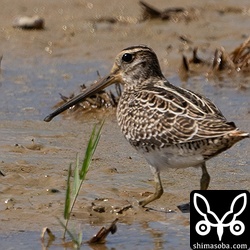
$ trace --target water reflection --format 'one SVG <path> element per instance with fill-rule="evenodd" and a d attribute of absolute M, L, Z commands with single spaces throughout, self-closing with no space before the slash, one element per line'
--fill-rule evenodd
<path fill-rule="evenodd" d="M 180 225 L 177 220 L 176 224 L 163 222 L 145 222 L 141 224 L 134 223 L 130 225 L 118 223 L 118 230 L 116 234 L 108 236 L 106 244 L 87 245 L 87 243 L 83 243 L 81 249 L 103 250 L 134 249 L 142 250 L 153 249 L 157 250 L 166 249 L 177 249 L 182 250 L 186 249 L 189 244 L 189 227 Z M 74 249 L 72 244 L 62 244 L 61 238 L 61 233 L 56 232 L 55 234 L 57 238 L 54 242 L 40 242 L 40 232 L 20 231 L 4 235 L 0 235 L 0 249 L 16 249 L 18 246 L 18 250 L 39 249 L 39 245 L 44 250 Z M 88 236 L 90 239 L 98 230 L 99 226 L 92 227 L 88 225 L 83 226 L 89 230 L 83 231 L 83 242 L 86 242 Z"/>

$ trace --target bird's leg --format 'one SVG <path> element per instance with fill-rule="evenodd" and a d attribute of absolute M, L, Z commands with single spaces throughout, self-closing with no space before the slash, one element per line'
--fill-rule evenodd
<path fill-rule="evenodd" d="M 151 168 L 154 175 L 155 187 L 155 193 L 140 201 L 139 200 L 139 205 L 143 207 L 150 203 L 151 202 L 160 198 L 164 191 L 162 185 L 160 177 L 160 172 L 154 168 L 152 166 Z"/>
<path fill-rule="evenodd" d="M 207 171 L 206 167 L 205 162 L 201 164 L 202 174 L 202 176 L 200 180 L 200 190 L 207 190 L 208 186 L 209 186 L 210 178 L 210 177 Z M 178 206 L 177 207 L 184 213 L 190 212 L 190 203 L 186 203 L 188 204 L 182 204 Z"/>
<path fill-rule="evenodd" d="M 200 189 L 203 190 L 207 190 L 207 189 L 209 185 L 210 180 L 210 176 L 207 171 L 205 163 L 202 163 L 201 167 L 202 171 L 202 176 L 200 180 Z"/>

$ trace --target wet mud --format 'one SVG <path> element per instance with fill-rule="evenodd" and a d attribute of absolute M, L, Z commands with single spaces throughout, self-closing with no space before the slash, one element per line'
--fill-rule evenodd
<path fill-rule="evenodd" d="M 167 1 L 146 2 L 160 10 L 181 7 L 187 10 L 195 10 L 195 18 L 164 19 L 142 19 L 142 7 L 134 1 L 108 1 L 105 6 L 97 1 L 66 1 L 60 2 L 42 1 L 4 1 L 0 13 L 0 56 L 2 55 L 0 79 L 0 153 L 1 157 L 0 172 L 0 247 L 18 246 L 23 240 L 23 249 L 33 248 L 26 244 L 29 238 L 33 239 L 33 246 L 40 246 L 39 236 L 43 227 L 48 227 L 60 237 L 61 228 L 56 218 L 63 216 L 66 181 L 69 164 L 75 162 L 77 152 L 82 157 L 94 124 L 105 117 L 105 121 L 100 142 L 85 181 L 75 208 L 72 223 L 82 230 L 86 241 L 103 226 L 118 218 L 117 233 L 108 237 L 105 249 L 186 249 L 189 242 L 189 214 L 182 214 L 176 206 L 189 201 L 190 190 L 199 189 L 200 169 L 168 169 L 161 174 L 165 192 L 162 197 L 147 208 L 138 208 L 137 201 L 154 190 L 153 177 L 145 160 L 133 150 L 123 137 L 116 122 L 115 107 L 101 108 L 98 112 L 83 114 L 79 112 L 68 112 L 49 123 L 43 122 L 44 117 L 52 111 L 55 104 L 61 100 L 59 93 L 65 96 L 78 93 L 82 84 L 89 85 L 98 79 L 97 70 L 103 77 L 111 69 L 115 55 L 122 49 L 135 44 L 146 44 L 152 47 L 158 56 L 163 72 L 170 82 L 205 95 L 213 101 L 230 121 L 234 121 L 241 130 L 250 131 L 250 76 L 249 72 L 237 72 L 233 75 L 226 72 L 211 74 L 199 66 L 183 77 L 180 73 L 183 57 L 191 58 L 194 48 L 198 47 L 198 56 L 205 61 L 212 62 L 215 50 L 222 47 L 229 53 L 246 40 L 249 35 L 250 5 L 248 1 L 238 1 L 236 7 L 234 1 Z M 250 189 L 250 143 L 245 140 L 208 162 L 208 170 L 211 176 L 210 189 Z M 12 22 L 17 15 L 40 15 L 45 21 L 43 30 L 27 30 L 12 28 Z M 121 210 L 124 206 L 129 208 Z M 55 245 L 50 248 L 57 249 Z"/>

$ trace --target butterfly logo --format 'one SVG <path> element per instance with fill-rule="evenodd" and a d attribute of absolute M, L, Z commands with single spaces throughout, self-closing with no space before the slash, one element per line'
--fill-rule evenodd
<path fill-rule="evenodd" d="M 202 236 L 208 235 L 212 227 L 217 228 L 217 234 L 220 242 L 221 242 L 225 227 L 229 227 L 231 233 L 236 236 L 243 234 L 245 230 L 245 226 L 242 221 L 236 219 L 245 209 L 247 204 L 247 194 L 243 193 L 236 196 L 231 203 L 230 210 L 225 213 L 220 220 L 214 212 L 210 210 L 210 206 L 206 198 L 202 194 L 195 193 L 193 199 L 193 203 L 196 210 L 204 219 L 196 223 L 195 229 L 198 234 Z M 241 208 L 237 210 L 235 205 L 236 203 L 240 204 L 240 199 L 243 199 L 243 204 Z M 205 206 L 198 206 L 198 201 L 200 198 L 199 204 L 205 204 Z M 231 218 L 230 222 L 225 223 L 226 219 L 227 221 Z"/>

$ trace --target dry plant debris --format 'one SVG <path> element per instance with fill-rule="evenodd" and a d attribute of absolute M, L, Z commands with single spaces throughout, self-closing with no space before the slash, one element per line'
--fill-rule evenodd
<path fill-rule="evenodd" d="M 206 65 L 209 71 L 215 73 L 225 71 L 230 74 L 236 72 L 250 72 L 250 37 L 248 37 L 241 45 L 234 49 L 231 53 L 227 53 L 223 47 L 215 50 L 214 55 L 211 61 L 206 61 L 198 57 L 197 52 L 198 48 L 197 47 L 193 49 L 193 57 L 188 60 L 186 56 L 183 55 L 182 63 L 180 71 L 185 72 L 190 72 L 193 65 Z"/>
<path fill-rule="evenodd" d="M 194 64 L 198 68 L 204 67 L 206 73 L 212 74 L 216 74 L 220 72 L 225 72 L 228 74 L 239 72 L 243 72 L 245 73 L 250 72 L 250 37 L 248 37 L 241 45 L 234 49 L 231 53 L 227 53 L 223 47 L 215 50 L 212 60 L 204 60 L 198 56 L 198 47 L 193 48 L 193 57 L 189 60 L 184 54 L 183 56 L 181 66 L 179 72 L 181 79 L 185 81 L 189 77 L 189 73 L 196 73 L 192 70 L 194 69 Z M 85 113 L 94 111 L 95 110 L 105 110 L 111 107 L 116 108 L 118 104 L 119 98 L 121 95 L 121 86 L 116 83 L 115 94 L 111 91 L 107 92 L 105 89 L 96 94 L 87 98 L 82 102 L 70 108 L 68 112 L 73 112 L 77 111 Z M 61 106 L 63 103 L 68 101 L 74 97 L 74 94 L 68 97 L 64 96 L 60 94 L 62 100 L 54 106 L 57 107 Z M 80 87 L 82 92 L 87 88 L 84 84 Z M 198 70 L 197 74 L 203 74 L 202 70 Z"/>
<path fill-rule="evenodd" d="M 52 232 L 48 227 L 44 227 L 42 230 L 41 237 L 40 235 L 41 241 L 44 244 L 46 240 L 47 245 L 46 243 L 46 247 L 50 246 L 55 239 L 56 238 L 54 234 Z M 46 235 L 48 235 L 48 239 L 46 239 Z"/>
<path fill-rule="evenodd" d="M 86 243 L 90 245 L 99 244 L 104 244 L 106 241 L 106 237 L 110 234 L 108 233 L 115 234 L 117 231 L 117 227 L 116 223 L 118 222 L 118 218 L 116 218 L 111 224 L 108 228 L 103 227 L 98 231 L 96 235 L 95 235 L 89 240 L 84 243 Z M 46 247 L 48 247 L 52 245 L 56 238 L 54 234 L 52 232 L 48 227 L 46 227 L 42 229 L 41 237 L 41 241 L 44 247 L 46 242 Z M 68 241 L 70 242 L 63 242 L 61 245 L 64 247 L 74 247 L 74 242 L 72 241 Z M 48 238 L 46 238 L 46 236 L 47 234 Z"/>
<path fill-rule="evenodd" d="M 234 64 L 236 68 L 237 72 L 238 70 L 249 71 L 250 69 L 250 37 L 248 37 L 242 44 L 229 54 L 229 56 Z"/>
<path fill-rule="evenodd" d="M 184 21 L 188 22 L 189 21 L 193 20 L 197 20 L 199 15 L 199 11 L 197 9 L 193 8 L 188 9 L 181 7 L 176 7 L 168 8 L 164 10 L 160 10 L 149 4 L 143 1 L 138 2 L 142 7 L 142 21 L 148 20 L 149 19 L 153 19 L 170 20 L 175 22 Z"/>
<path fill-rule="evenodd" d="M 116 108 L 121 94 L 121 88 L 119 84 L 116 84 L 115 89 L 115 94 L 111 91 L 107 92 L 106 90 L 102 90 L 95 94 L 85 99 L 85 100 L 78 104 L 73 106 L 69 109 L 71 113 L 72 112 L 79 111 L 86 113 L 90 111 L 104 109 L 112 108 Z M 60 94 L 62 101 L 61 101 L 54 106 L 56 107 L 60 107 L 63 103 L 67 102 L 72 99 L 75 95 L 73 94 L 68 97 L 64 96 Z M 86 88 L 84 84 L 80 86 L 81 88 L 81 92 L 84 92 Z"/>
<path fill-rule="evenodd" d="M 115 219 L 107 229 L 104 227 L 102 227 L 98 233 L 90 239 L 87 243 L 92 244 L 101 244 L 105 243 L 106 239 L 106 237 L 107 237 L 109 233 L 114 234 L 116 233 L 117 229 L 116 222 L 117 224 L 118 219 Z"/>
<path fill-rule="evenodd" d="M 124 23 L 133 24 L 146 21 L 147 20 L 154 19 L 158 19 L 166 21 L 175 21 L 173 22 L 185 21 L 187 22 L 198 19 L 200 15 L 200 11 L 198 9 L 194 8 L 173 7 L 162 10 L 160 10 L 153 6 L 143 1 L 139 1 L 139 5 L 142 7 L 142 11 L 141 16 L 137 18 L 126 16 L 116 15 L 118 16 L 112 17 L 98 17 L 93 20 L 90 20 L 96 23 L 100 23 L 104 22 L 112 24 L 120 23 Z"/>
<path fill-rule="evenodd" d="M 0 176 L 5 176 L 5 175 L 0 169 Z"/>

